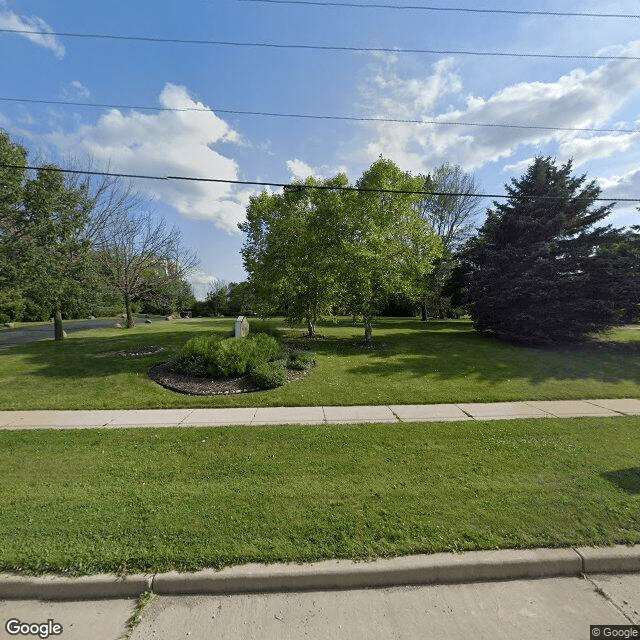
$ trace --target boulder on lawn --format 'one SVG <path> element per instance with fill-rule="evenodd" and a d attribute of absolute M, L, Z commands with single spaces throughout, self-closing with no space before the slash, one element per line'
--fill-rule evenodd
<path fill-rule="evenodd" d="M 145 318 L 145 323 L 151 324 L 152 322 L 152 320 L 148 318 L 146 320 Z"/>
<path fill-rule="evenodd" d="M 114 326 L 114 328 L 122 328 L 123 325 L 120 323 L 115 323 Z"/>
<path fill-rule="evenodd" d="M 173 316 L 171 315 L 167 315 L 169 316 L 165 316 L 165 320 L 169 321 L 172 320 L 173 320 Z"/>

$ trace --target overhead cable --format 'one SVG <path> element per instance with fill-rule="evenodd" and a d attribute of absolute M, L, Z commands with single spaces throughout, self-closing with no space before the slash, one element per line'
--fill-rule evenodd
<path fill-rule="evenodd" d="M 250 47 L 281 49 L 295 49 L 329 51 L 356 52 L 429 54 L 436 55 L 457 55 L 524 58 L 559 59 L 614 60 L 640 60 L 640 56 L 616 55 L 553 54 L 508 52 L 493 52 L 466 50 L 449 50 L 382 47 L 363 47 L 327 45 L 293 44 L 250 42 L 242 42 L 214 40 L 183 39 L 142 36 L 131 36 L 107 34 L 94 34 L 0 28 L 0 33 L 30 34 L 51 36 L 145 42 L 162 43 Z"/>
<path fill-rule="evenodd" d="M 369 3 L 335 2 L 322 2 L 311 0 L 240 0 L 238 1 L 274 4 L 305 5 L 320 7 L 335 7 L 377 9 L 393 9 L 414 11 L 419 10 L 435 12 L 455 12 L 489 14 L 534 15 L 539 16 L 570 17 L 607 18 L 640 19 L 640 14 L 591 13 L 585 12 L 571 12 L 528 10 L 489 9 L 427 6 L 419 5 L 404 5 Z"/>
<path fill-rule="evenodd" d="M 310 185 L 300 182 L 288 183 L 282 183 L 255 181 L 245 181 L 224 179 L 181 176 L 157 176 L 142 174 L 136 174 L 75 169 L 65 169 L 54 166 L 35 166 L 0 163 L 0 168 L 8 169 L 46 171 L 68 174 L 93 175 L 110 177 L 162 181 L 182 181 L 229 184 L 237 185 L 266 186 L 297 190 L 319 190 L 414 195 L 443 196 L 469 196 L 481 198 L 524 199 L 530 197 L 504 194 L 493 194 L 458 192 L 445 192 L 426 190 L 417 191 L 413 190 L 370 188 L 348 186 Z M 634 198 L 598 198 L 594 201 L 613 202 L 640 202 L 640 197 Z M 566 199 L 561 196 L 531 196 L 539 199 L 550 200 Z"/>
<path fill-rule="evenodd" d="M 346 121 L 428 125 L 458 126 L 504 128 L 543 130 L 548 131 L 564 131 L 610 133 L 640 133 L 640 129 L 615 128 L 565 127 L 538 125 L 527 125 L 512 123 L 485 123 L 458 121 L 411 119 L 359 116 L 349 116 L 252 111 L 225 109 L 214 107 L 190 107 L 178 108 L 136 105 L 79 102 L 73 101 L 35 99 L 26 98 L 0 97 L 0 101 L 54 105 L 137 110 L 160 112 L 187 112 L 220 113 L 228 114 L 288 118 Z"/>

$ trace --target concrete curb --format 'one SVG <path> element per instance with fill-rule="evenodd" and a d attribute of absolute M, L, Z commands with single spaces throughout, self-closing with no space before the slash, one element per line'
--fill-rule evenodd
<path fill-rule="evenodd" d="M 0 599 L 78 600 L 135 597 L 151 589 L 152 576 L 142 575 L 133 575 L 123 578 L 110 574 L 103 574 L 73 578 L 58 576 L 28 577 L 0 574 Z"/>
<path fill-rule="evenodd" d="M 59 576 L 29 577 L 0 574 L 0 599 L 78 600 L 135 597 L 149 590 L 161 595 L 218 594 L 323 590 L 339 590 L 424 584 L 448 584 L 568 576 L 577 576 L 583 573 L 609 573 L 640 572 L 640 545 L 620 546 L 606 548 L 546 549 L 478 551 L 409 556 L 365 562 L 355 562 L 348 560 L 331 560 L 308 564 L 250 564 L 231 567 L 218 571 L 208 569 L 193 573 L 171 572 L 153 575 L 134 575 L 121 578 L 114 575 L 100 575 L 71 578 Z"/>

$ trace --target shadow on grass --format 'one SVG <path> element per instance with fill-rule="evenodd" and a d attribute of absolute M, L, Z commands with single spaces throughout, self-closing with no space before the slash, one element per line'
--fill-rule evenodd
<path fill-rule="evenodd" d="M 550 379 L 565 381 L 582 379 L 610 383 L 630 381 L 640 385 L 639 342 L 609 342 L 597 339 L 567 345 L 538 347 L 520 345 L 503 342 L 492 336 L 475 332 L 469 323 L 444 321 L 441 326 L 435 323 L 426 323 L 421 330 L 405 336 L 386 336 L 382 338 L 389 343 L 389 348 L 371 352 L 367 362 L 347 369 L 350 374 L 379 376 L 384 378 L 399 375 L 419 378 L 425 376 L 438 380 L 471 378 L 494 383 L 521 379 L 538 384 Z"/>
<path fill-rule="evenodd" d="M 424 323 L 415 318 L 383 318 L 376 321 L 373 336 L 379 348 L 370 350 L 360 347 L 364 329 L 345 320 L 319 327 L 320 339 L 307 339 L 302 332 L 284 332 L 297 336 L 291 342 L 310 349 L 320 356 L 335 357 L 348 356 L 351 364 L 336 363 L 341 375 L 355 375 L 382 378 L 428 378 L 434 381 L 459 379 L 463 385 L 465 378 L 496 383 L 520 379 L 535 383 L 553 379 L 558 381 L 585 380 L 604 382 L 630 381 L 640 385 L 639 341 L 611 343 L 597 341 L 557 348 L 533 348 L 505 343 L 474 331 L 469 321 L 431 321 Z M 213 332 L 221 337 L 234 326 L 229 318 L 219 322 L 195 319 L 185 324 L 143 325 L 132 330 L 118 329 L 99 330 L 95 334 L 75 335 L 61 343 L 50 341 L 16 347 L 3 352 L 6 356 L 22 356 L 23 362 L 36 366 L 31 375 L 63 379 L 82 378 L 99 378 L 122 373 L 146 374 L 151 367 L 165 361 L 190 338 L 198 334 Z M 140 357 L 109 356 L 98 358 L 98 354 L 152 345 L 163 347 L 164 352 Z M 5 370 L 8 376 L 12 373 L 9 365 Z"/>
<path fill-rule="evenodd" d="M 29 365 L 36 364 L 37 370 L 31 371 L 29 375 L 66 379 L 81 378 L 99 378 L 121 373 L 146 373 L 152 367 L 165 361 L 189 339 L 195 335 L 215 333 L 221 337 L 227 333 L 233 324 L 229 322 L 212 325 L 196 321 L 178 328 L 168 323 L 161 330 L 158 326 L 140 324 L 132 329 L 111 329 L 97 330 L 85 335 L 73 335 L 61 342 L 49 340 L 12 347 L 2 351 L 5 362 L 10 362 L 13 356 Z M 140 356 L 124 356 L 113 353 L 150 346 L 163 347 L 162 352 Z M 6 373 L 11 373 L 12 369 L 9 365 Z"/>
<path fill-rule="evenodd" d="M 602 472 L 601 476 L 627 493 L 633 495 L 640 495 L 640 467 L 626 469 Z"/>

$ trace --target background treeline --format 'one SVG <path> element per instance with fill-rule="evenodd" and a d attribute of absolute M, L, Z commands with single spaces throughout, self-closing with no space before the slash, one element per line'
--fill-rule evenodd
<path fill-rule="evenodd" d="M 589 334 L 638 319 L 640 293 L 640 226 L 619 230 L 603 223 L 615 204 L 602 202 L 598 183 L 572 174 L 572 161 L 558 166 L 552 158 L 536 158 L 523 176 L 506 185 L 507 199 L 492 204 L 481 227 L 473 227 L 481 198 L 473 177 L 456 167 L 444 164 L 430 175 L 414 177 L 382 158 L 374 163 L 352 187 L 343 174 L 324 180 L 309 179 L 285 189 L 283 195 L 265 192 L 250 199 L 246 221 L 239 226 L 246 233 L 242 253 L 256 307 L 262 315 L 285 315 L 291 323 L 305 322 L 312 337 L 318 318 L 347 313 L 364 323 L 366 344 L 372 342 L 372 319 L 377 315 L 414 315 L 419 309 L 422 319 L 456 317 L 468 312 L 477 330 L 508 340 L 539 344 L 580 339 Z"/>
<path fill-rule="evenodd" d="M 507 198 L 488 209 L 482 226 L 477 225 L 483 198 L 474 177 L 457 166 L 443 164 L 428 175 L 413 176 L 382 157 L 371 165 L 352 186 L 344 174 L 321 180 L 312 177 L 285 188 L 282 193 L 263 192 L 250 198 L 246 220 L 238 226 L 245 235 L 241 252 L 248 280 L 240 283 L 218 283 L 210 288 L 204 301 L 196 301 L 186 275 L 197 266 L 197 256 L 183 246 L 180 232 L 150 211 L 149 204 L 125 182 L 70 161 L 65 169 L 41 160 L 31 170 L 26 149 L 0 130 L 0 322 L 55 319 L 56 338 L 63 339 L 62 318 L 126 314 L 126 327 L 133 326 L 135 314 L 168 314 L 186 311 L 202 316 L 249 314 L 285 316 L 291 324 L 304 323 L 312 337 L 320 320 L 335 315 L 350 315 L 364 326 L 364 342 L 371 345 L 374 318 L 378 315 L 421 315 L 423 320 L 471 315 L 475 328 L 505 339 L 536 343 L 569 340 L 638 319 L 640 296 L 640 227 L 617 229 L 603 223 L 614 203 L 603 204 L 597 183 L 573 174 L 571 161 L 559 166 L 552 158 L 536 158 L 523 176 L 506 185 Z"/>
<path fill-rule="evenodd" d="M 23 146 L 11 140 L 6 132 L 0 130 L 0 322 L 55 319 L 56 338 L 62 339 L 62 319 L 126 313 L 128 327 L 133 325 L 135 313 L 167 313 L 192 306 L 194 299 L 186 275 L 197 263 L 197 257 L 182 246 L 180 230 L 166 227 L 164 220 L 153 215 L 146 201 L 121 180 L 108 176 L 62 170 L 54 164 L 38 161 L 39 170 L 29 170 L 28 154 Z M 85 172 L 92 168 L 86 165 L 82 168 Z"/>

